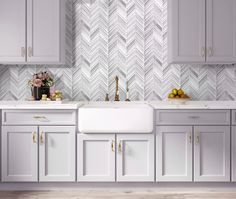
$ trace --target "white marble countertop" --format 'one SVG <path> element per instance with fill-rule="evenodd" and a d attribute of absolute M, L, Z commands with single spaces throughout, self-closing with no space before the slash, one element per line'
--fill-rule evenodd
<path fill-rule="evenodd" d="M 236 101 L 188 101 L 184 102 L 168 101 L 150 101 L 149 104 L 155 109 L 236 109 Z"/>
<path fill-rule="evenodd" d="M 0 101 L 0 109 L 60 109 L 78 109 L 82 104 L 83 106 L 84 102 L 72 101 L 61 101 L 56 102 L 48 101 L 43 102 L 39 101 Z"/>
<path fill-rule="evenodd" d="M 120 104 L 141 104 L 143 103 L 148 104 L 155 109 L 236 109 L 236 101 L 188 101 L 184 102 L 168 101 L 141 101 L 123 102 L 125 101 L 117 102 L 96 102 L 92 101 L 88 102 L 82 101 L 72 101 L 52 102 L 30 101 L 0 101 L 0 109 L 77 109 L 82 106 L 86 104 L 101 105 L 101 108 L 105 104 L 110 104 L 110 105 L 119 103 Z"/>

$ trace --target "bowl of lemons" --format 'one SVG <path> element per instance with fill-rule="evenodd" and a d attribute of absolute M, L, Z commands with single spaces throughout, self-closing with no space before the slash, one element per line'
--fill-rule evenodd
<path fill-rule="evenodd" d="M 169 101 L 177 102 L 180 103 L 184 103 L 189 100 L 190 100 L 190 97 L 185 93 L 183 89 L 180 88 L 180 89 L 173 88 L 171 93 L 169 93 L 168 97 Z"/>

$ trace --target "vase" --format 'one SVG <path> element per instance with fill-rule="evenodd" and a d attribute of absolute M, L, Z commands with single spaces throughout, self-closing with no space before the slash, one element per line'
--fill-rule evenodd
<path fill-rule="evenodd" d="M 43 94 L 47 95 L 48 99 L 50 96 L 50 87 L 33 87 L 33 96 L 35 100 L 40 100 L 42 99 L 42 95 L 45 95 Z"/>

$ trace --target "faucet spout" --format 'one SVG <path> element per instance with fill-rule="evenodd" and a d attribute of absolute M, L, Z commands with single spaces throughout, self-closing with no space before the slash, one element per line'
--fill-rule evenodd
<path fill-rule="evenodd" d="M 119 80 L 118 76 L 115 77 L 116 85 L 115 97 L 115 101 L 120 101 L 119 96 L 119 88 L 118 83 L 119 85 Z"/>

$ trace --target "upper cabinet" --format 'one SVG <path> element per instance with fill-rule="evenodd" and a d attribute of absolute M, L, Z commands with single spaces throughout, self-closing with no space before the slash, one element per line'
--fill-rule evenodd
<path fill-rule="evenodd" d="M 168 63 L 204 63 L 208 64 L 223 63 L 236 63 L 236 0 L 229 0 L 225 1 L 219 0 L 169 0 L 168 3 Z"/>
<path fill-rule="evenodd" d="M 0 43 L 4 45 L 0 45 L 0 64 L 9 64 L 13 63 L 18 64 L 65 64 L 65 6 L 66 0 L 1 0 L 0 5 Z"/>

